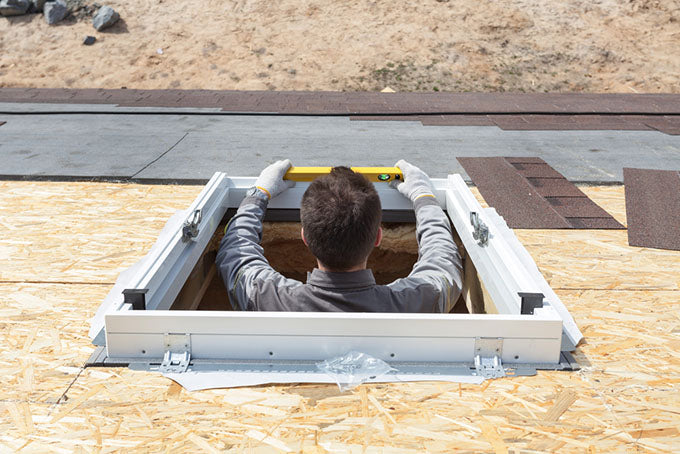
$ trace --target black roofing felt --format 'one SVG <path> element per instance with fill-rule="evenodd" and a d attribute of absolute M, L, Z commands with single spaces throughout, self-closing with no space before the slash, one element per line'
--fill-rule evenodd
<path fill-rule="evenodd" d="M 511 228 L 538 229 L 624 229 L 622 225 L 575 186 L 541 159 L 536 157 L 524 158 L 509 157 L 471 158 L 459 157 L 458 159 L 488 204 L 496 209 Z"/>
<path fill-rule="evenodd" d="M 624 179 L 629 245 L 635 246 L 675 250 L 680 250 L 680 172 L 669 170 L 659 170 L 624 168 Z"/>

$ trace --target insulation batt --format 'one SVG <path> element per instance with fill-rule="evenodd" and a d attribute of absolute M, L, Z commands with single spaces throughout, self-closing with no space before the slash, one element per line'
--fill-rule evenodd
<path fill-rule="evenodd" d="M 300 223 L 294 222 L 264 222 L 264 227 L 262 244 L 266 257 L 273 268 L 290 278 L 305 282 L 307 272 L 312 270 L 316 265 L 316 260 L 300 238 Z M 368 267 L 373 270 L 377 283 L 386 284 L 401 277 L 407 277 L 418 257 L 418 247 L 415 232 L 415 224 L 407 223 L 383 223 L 383 238 L 380 246 L 374 249 L 368 261 Z M 223 229 L 218 229 L 218 233 L 209 247 L 217 249 L 223 235 Z"/>
<path fill-rule="evenodd" d="M 300 238 L 300 223 L 288 222 L 265 222 L 264 227 L 262 245 L 265 251 L 265 255 L 271 264 L 276 270 L 289 277 L 306 282 L 306 273 L 316 267 L 316 260 Z M 368 267 L 372 269 L 379 284 L 384 284 L 409 274 L 418 256 L 418 247 L 415 234 L 415 224 L 383 224 L 383 239 L 380 246 L 374 250 L 369 258 Z"/>

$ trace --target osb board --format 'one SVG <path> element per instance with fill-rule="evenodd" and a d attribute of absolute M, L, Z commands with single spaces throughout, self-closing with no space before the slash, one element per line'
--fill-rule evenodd
<path fill-rule="evenodd" d="M 113 283 L 120 272 L 138 260 L 150 248 L 166 221 L 176 210 L 187 208 L 201 190 L 201 186 L 158 186 L 126 185 L 110 183 L 70 183 L 0 182 L 0 225 L 5 233 L 0 238 L 0 260 L 11 262 L 11 266 L 0 266 L 0 281 L 22 281 L 96 283 Z"/>
<path fill-rule="evenodd" d="M 87 334 L 89 319 L 110 289 L 110 285 L 18 284 L 0 283 L 0 374 L 3 378 L 2 399 L 21 400 L 25 399 L 31 402 L 55 403 L 64 391 L 64 382 L 74 377 L 93 349 Z"/>
<path fill-rule="evenodd" d="M 15 283 L 16 277 L 29 276 L 31 281 L 50 279 L 67 281 L 59 271 L 49 267 L 50 259 L 73 264 L 67 271 L 85 282 L 100 282 L 99 273 L 112 281 L 119 269 L 140 257 L 144 250 L 93 263 L 81 259 L 82 248 L 75 246 L 88 237 L 94 244 L 107 244 L 109 255 L 130 250 L 130 243 L 149 248 L 164 221 L 149 221 L 156 199 L 167 214 L 186 206 L 198 188 L 96 184 L 2 183 L 0 223 L 16 217 L 4 207 L 31 207 L 23 213 L 35 220 L 49 210 L 48 224 L 61 226 L 51 242 L 69 256 L 59 257 L 29 244 L 42 241 L 31 227 L 14 229 L 9 237 L 29 255 L 25 258 L 0 254 L 0 373 L 4 377 L 0 405 L 0 450 L 10 452 L 202 452 L 408 453 L 465 451 L 473 452 L 669 452 L 676 449 L 680 419 L 680 339 L 680 292 L 677 286 L 650 290 L 643 281 L 605 282 L 617 273 L 601 271 L 619 268 L 620 275 L 633 277 L 629 262 L 621 262 L 620 257 L 642 257 L 635 272 L 659 282 L 652 249 L 629 248 L 616 237 L 602 239 L 603 231 L 582 231 L 580 236 L 561 236 L 553 243 L 555 231 L 518 232 L 542 270 L 549 269 L 555 282 L 565 282 L 557 290 L 586 336 L 575 355 L 584 369 L 579 372 L 541 372 L 536 376 L 488 381 L 481 385 L 418 383 L 361 386 L 356 391 L 340 394 L 335 386 L 305 385 L 268 386 L 188 393 L 159 375 L 122 369 L 79 369 L 92 350 L 87 337 L 88 320 L 111 285 Z M 623 198 L 623 188 L 602 188 L 603 198 L 595 200 L 614 215 Z M 587 246 L 589 268 L 600 280 L 590 284 L 574 262 L 577 253 L 568 251 Z M 141 197 L 145 206 L 121 221 L 107 214 L 131 206 Z M 619 254 L 594 254 L 589 241 L 621 249 Z M 76 201 L 82 192 L 88 202 L 80 205 L 50 197 L 56 193 Z M 665 257 L 667 267 L 678 266 L 680 252 Z M 111 235 L 118 226 L 125 229 L 126 235 Z"/>

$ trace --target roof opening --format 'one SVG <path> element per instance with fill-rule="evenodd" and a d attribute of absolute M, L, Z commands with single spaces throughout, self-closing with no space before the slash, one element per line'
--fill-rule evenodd
<path fill-rule="evenodd" d="M 299 210 L 286 210 L 286 212 L 274 211 L 264 223 L 262 246 L 266 257 L 273 268 L 285 276 L 302 282 L 306 281 L 308 272 L 316 266 L 316 260 L 300 238 L 300 223 L 295 220 L 299 215 Z M 215 260 L 220 243 L 224 235 L 224 228 L 235 211 L 230 209 L 216 230 L 171 307 L 171 310 L 233 310 L 228 294 L 217 272 Z M 418 247 L 412 213 L 386 213 L 386 219 L 406 219 L 401 222 L 382 222 L 383 238 L 380 246 L 374 249 L 368 260 L 368 266 L 373 272 L 377 284 L 388 284 L 397 279 L 408 276 L 418 257 Z M 452 225 L 453 235 L 463 259 L 464 273 L 464 288 L 461 296 L 453 308 L 452 313 L 477 313 L 496 312 L 491 303 L 485 303 L 485 291 L 472 262 L 467 256 L 461 242 Z M 276 219 L 293 219 L 286 221 L 280 221 Z"/>

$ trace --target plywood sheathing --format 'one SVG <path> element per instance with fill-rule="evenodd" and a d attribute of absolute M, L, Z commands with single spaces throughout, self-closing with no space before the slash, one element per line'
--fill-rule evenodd
<path fill-rule="evenodd" d="M 26 452 L 206 452 L 407 453 L 467 451 L 472 452 L 669 452 L 676 451 L 680 418 L 680 362 L 678 358 L 680 327 L 680 252 L 627 247 L 626 231 L 515 231 L 583 330 L 585 340 L 575 354 L 583 369 L 579 372 L 541 372 L 536 376 L 490 381 L 478 386 L 441 383 L 411 383 L 362 386 L 342 395 L 334 385 L 300 385 L 268 386 L 189 393 L 159 375 L 122 369 L 80 369 L 92 349 L 87 337 L 88 319 L 93 314 L 118 272 L 138 259 L 151 246 L 169 213 L 187 206 L 201 189 L 197 187 L 0 182 L 0 271 L 0 372 L 3 382 L 0 404 L 0 450 Z M 625 225 L 623 187 L 580 187 L 590 197 Z"/>

